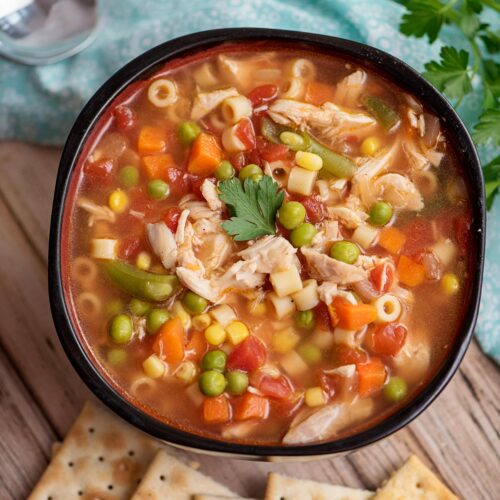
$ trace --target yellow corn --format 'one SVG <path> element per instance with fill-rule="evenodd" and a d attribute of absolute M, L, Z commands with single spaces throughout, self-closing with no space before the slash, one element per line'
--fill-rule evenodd
<path fill-rule="evenodd" d="M 368 136 L 370 137 L 365 138 L 362 143 L 361 146 L 361 153 L 365 156 L 374 156 L 376 152 L 380 149 L 381 145 L 380 141 L 377 137 L 373 136 Z"/>
<path fill-rule="evenodd" d="M 175 376 L 183 382 L 187 384 L 192 383 L 195 379 L 197 375 L 197 371 L 196 366 L 192 361 L 186 361 L 181 364 L 175 374 Z"/>
<path fill-rule="evenodd" d="M 144 270 L 149 270 L 151 263 L 152 259 L 150 254 L 144 251 L 139 253 L 136 259 L 136 265 L 139 269 Z"/>
<path fill-rule="evenodd" d="M 326 402 L 326 398 L 321 387 L 317 386 L 316 387 L 312 387 L 306 390 L 304 396 L 306 405 L 310 407 L 315 407 L 324 405 Z"/>
<path fill-rule="evenodd" d="M 172 314 L 174 317 L 178 317 L 181 321 L 183 325 L 183 326 L 186 330 L 190 328 L 191 326 L 191 317 L 188 312 L 187 312 L 179 301 L 177 301 L 173 304 L 172 309 Z"/>
<path fill-rule="evenodd" d="M 111 210 L 116 213 L 123 213 L 126 209 L 128 207 L 129 201 L 127 194 L 123 190 L 118 189 L 110 193 L 108 200 L 108 204 Z"/>
<path fill-rule="evenodd" d="M 304 139 L 298 134 L 293 132 L 285 131 L 280 134 L 280 139 L 285 145 L 289 146 L 293 149 L 297 149 L 304 146 Z"/>
<path fill-rule="evenodd" d="M 281 331 L 276 332 L 273 336 L 272 341 L 272 345 L 275 351 L 281 354 L 284 354 L 292 350 L 299 341 L 301 337 L 295 332 L 293 328 L 288 328 Z"/>
<path fill-rule="evenodd" d="M 323 159 L 318 155 L 313 153 L 302 151 L 297 151 L 295 157 L 295 163 L 299 166 L 307 170 L 314 171 L 320 171 L 323 165 Z"/>
<path fill-rule="evenodd" d="M 248 309 L 251 314 L 257 316 L 261 316 L 265 315 L 267 311 L 267 307 L 265 302 L 263 301 L 257 303 L 253 301 L 248 303 Z"/>
<path fill-rule="evenodd" d="M 208 343 L 212 345 L 217 346 L 223 343 L 226 339 L 227 333 L 219 323 L 215 323 L 206 328 L 204 334 L 206 339 Z"/>
<path fill-rule="evenodd" d="M 244 340 L 249 336 L 249 331 L 247 326 L 243 323 L 239 321 L 233 321 L 226 326 L 226 331 L 230 341 L 232 345 L 236 345 L 240 343 Z"/>
<path fill-rule="evenodd" d="M 205 313 L 193 317 L 192 320 L 192 327 L 196 330 L 200 331 L 204 331 L 211 323 L 211 318 L 209 314 Z"/>
<path fill-rule="evenodd" d="M 142 364 L 144 372 L 148 377 L 155 379 L 161 377 L 165 372 L 165 365 L 161 359 L 155 354 L 150 355 Z"/>
<path fill-rule="evenodd" d="M 446 295 L 455 295 L 459 291 L 460 287 L 460 283 L 458 278 L 455 274 L 451 273 L 447 273 L 442 276 L 441 284 L 442 288 Z"/>

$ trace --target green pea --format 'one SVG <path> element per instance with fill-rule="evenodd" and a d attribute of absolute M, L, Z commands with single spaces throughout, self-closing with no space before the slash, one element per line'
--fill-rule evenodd
<path fill-rule="evenodd" d="M 222 181 L 225 180 L 231 179 L 235 174 L 235 170 L 233 166 L 229 161 L 225 160 L 223 160 L 218 166 L 215 172 L 215 176 L 217 179 Z"/>
<path fill-rule="evenodd" d="M 202 371 L 215 370 L 220 372 L 224 372 L 226 367 L 227 355 L 224 351 L 220 350 L 212 350 L 205 354 L 202 360 Z"/>
<path fill-rule="evenodd" d="M 126 361 L 127 355 L 126 351 L 121 349 L 113 348 L 107 352 L 107 360 L 111 365 L 116 366 L 121 364 Z"/>
<path fill-rule="evenodd" d="M 239 371 L 234 371 L 226 373 L 227 391 L 232 395 L 240 395 L 244 393 L 249 385 L 249 381 L 248 376 L 246 373 Z"/>
<path fill-rule="evenodd" d="M 137 185 L 139 181 L 140 176 L 138 168 L 132 165 L 129 165 L 122 168 L 119 173 L 119 180 L 122 185 L 127 188 L 133 187 Z"/>
<path fill-rule="evenodd" d="M 295 316 L 295 321 L 297 326 L 304 329 L 311 330 L 314 326 L 315 323 L 314 312 L 313 310 L 307 310 L 305 311 L 298 311 Z"/>
<path fill-rule="evenodd" d="M 395 376 L 390 378 L 390 379 L 384 388 L 384 395 L 386 399 L 390 402 L 394 403 L 398 402 L 404 398 L 407 394 L 407 385 L 404 379 L 397 376 Z"/>
<path fill-rule="evenodd" d="M 169 320 L 170 314 L 164 309 L 152 309 L 149 313 L 147 317 L 146 325 L 146 329 L 149 334 L 154 334 L 158 332 L 158 331 L 165 322 Z"/>
<path fill-rule="evenodd" d="M 107 303 L 105 308 L 106 312 L 109 316 L 113 316 L 118 314 L 123 311 L 124 307 L 124 302 L 120 299 L 113 299 Z"/>
<path fill-rule="evenodd" d="M 299 247 L 311 244 L 312 241 L 317 232 L 317 231 L 314 225 L 310 223 L 303 223 L 294 229 L 293 229 L 290 235 L 290 241 L 294 247 Z"/>
<path fill-rule="evenodd" d="M 189 145 L 194 141 L 201 131 L 200 127 L 194 122 L 184 122 L 179 125 L 178 131 L 178 137 L 180 142 L 184 145 Z"/>
<path fill-rule="evenodd" d="M 342 262 L 349 264 L 353 264 L 358 258 L 360 254 L 360 251 L 357 245 L 351 242 L 345 241 L 338 241 L 333 244 L 330 250 L 330 256 L 335 259 Z"/>
<path fill-rule="evenodd" d="M 110 323 L 109 334 L 113 341 L 118 344 L 123 344 L 127 343 L 131 339 L 133 331 L 133 326 L 131 318 L 127 315 L 123 314 L 118 314 L 112 319 Z"/>
<path fill-rule="evenodd" d="M 203 394 L 210 397 L 214 397 L 219 395 L 223 393 L 225 389 L 227 383 L 225 378 L 223 374 L 218 371 L 213 370 L 209 370 L 202 373 L 200 376 L 198 381 L 200 390 Z"/>
<path fill-rule="evenodd" d="M 170 192 L 170 188 L 167 183 L 159 179 L 156 179 L 149 182 L 147 186 L 147 191 L 149 196 L 154 199 L 161 200 L 167 198 Z"/>
<path fill-rule="evenodd" d="M 191 291 L 187 291 L 183 297 L 182 302 L 186 309 L 190 312 L 194 314 L 199 314 L 203 312 L 208 306 L 208 301 L 204 298 Z"/>
<path fill-rule="evenodd" d="M 305 207 L 300 203 L 296 201 L 292 201 L 283 203 L 278 212 L 279 220 L 282 226 L 289 230 L 291 230 L 295 228 L 305 221 L 306 212 Z"/>
<path fill-rule="evenodd" d="M 249 177 L 251 177 L 255 175 L 263 175 L 263 171 L 262 170 L 258 165 L 254 164 L 248 164 L 240 170 L 239 175 L 239 179 L 243 182 Z"/>
<path fill-rule="evenodd" d="M 150 304 L 146 302 L 136 298 L 132 298 L 129 304 L 129 309 L 133 315 L 138 316 L 144 316 L 150 312 L 151 306 Z"/>
<path fill-rule="evenodd" d="M 298 352 L 307 364 L 312 365 L 316 364 L 320 362 L 322 357 L 322 353 L 320 348 L 313 344 L 304 344 L 298 347 Z"/>
<path fill-rule="evenodd" d="M 392 218 L 393 212 L 391 205 L 385 202 L 380 201 L 373 204 L 370 210 L 369 215 L 369 222 L 374 225 L 379 226 L 383 226 L 387 224 L 390 220 Z"/>

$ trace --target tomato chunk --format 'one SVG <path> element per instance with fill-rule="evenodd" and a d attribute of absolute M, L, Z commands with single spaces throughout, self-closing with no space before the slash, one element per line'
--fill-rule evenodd
<path fill-rule="evenodd" d="M 403 325 L 399 323 L 386 323 L 380 325 L 372 332 L 367 337 L 367 342 L 368 346 L 373 353 L 380 355 L 385 355 L 392 356 L 397 354 L 403 346 L 407 335 L 407 328 Z"/>
<path fill-rule="evenodd" d="M 300 201 L 304 206 L 306 210 L 307 217 L 311 223 L 318 223 L 322 221 L 325 217 L 327 213 L 325 206 L 319 199 L 316 195 L 312 195 L 307 197 L 302 198 Z"/>
<path fill-rule="evenodd" d="M 176 167 L 170 167 L 166 169 L 166 180 L 168 183 L 173 194 L 181 196 L 185 194 L 189 191 L 189 184 L 185 172 L 180 169 Z"/>
<path fill-rule="evenodd" d="M 247 96 L 252 103 L 253 107 L 258 107 L 276 98 L 278 94 L 278 86 L 271 84 L 255 87 Z"/>
<path fill-rule="evenodd" d="M 290 383 L 287 378 L 282 375 L 277 377 L 272 377 L 268 375 L 264 375 L 261 379 L 260 383 L 257 388 L 266 396 L 273 398 L 280 399 L 284 399 L 289 397 L 292 393 L 292 388 Z"/>
<path fill-rule="evenodd" d="M 125 105 L 119 105 L 112 111 L 116 121 L 116 125 L 117 129 L 121 132 L 127 132 L 131 130 L 136 126 L 137 122 L 137 115 L 135 111 L 129 107 Z"/>
<path fill-rule="evenodd" d="M 329 331 L 331 330 L 332 326 L 331 324 L 329 311 L 327 306 L 324 302 L 320 302 L 314 309 L 315 324 L 320 330 Z"/>
<path fill-rule="evenodd" d="M 334 353 L 334 357 L 335 363 L 339 366 L 351 364 L 360 364 L 368 362 L 368 354 L 364 351 L 360 349 L 355 349 L 342 344 L 340 344 L 335 347 Z"/>
<path fill-rule="evenodd" d="M 87 162 L 84 167 L 85 177 L 91 181 L 108 183 L 113 180 L 114 172 L 114 161 L 110 159 L 104 159 L 93 162 Z"/>
<path fill-rule="evenodd" d="M 176 232 L 179 220 L 181 214 L 181 210 L 177 207 L 169 207 L 164 214 L 162 218 L 165 223 L 170 230 L 174 233 Z"/>
<path fill-rule="evenodd" d="M 254 128 L 252 122 L 249 118 L 243 118 L 237 123 L 235 130 L 235 134 L 239 140 L 243 143 L 247 151 L 255 149 L 256 145 L 256 138 Z"/>
<path fill-rule="evenodd" d="M 259 138 L 257 141 L 257 147 L 261 159 L 270 162 L 287 159 L 289 156 L 289 151 L 288 147 L 282 144 L 277 144 L 271 143 L 263 139 Z"/>
<path fill-rule="evenodd" d="M 394 268 L 391 264 L 387 263 L 382 263 L 373 268 L 370 273 L 370 280 L 373 284 L 376 290 L 381 293 L 385 293 L 390 290 L 394 282 Z"/>
<path fill-rule="evenodd" d="M 266 359 L 266 349 L 263 343 L 259 339 L 254 336 L 250 336 L 238 345 L 235 348 L 229 355 L 227 365 L 229 370 L 239 370 L 247 372 L 251 372 L 262 366 Z"/>

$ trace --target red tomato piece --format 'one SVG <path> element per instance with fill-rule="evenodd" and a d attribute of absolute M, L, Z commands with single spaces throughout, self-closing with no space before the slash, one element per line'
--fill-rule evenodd
<path fill-rule="evenodd" d="M 280 399 L 271 399 L 271 407 L 274 413 L 282 417 L 291 417 L 301 408 L 303 401 L 303 397 L 290 397 L 292 398 Z"/>
<path fill-rule="evenodd" d="M 257 149 L 252 150 L 245 153 L 245 165 L 251 164 L 255 164 L 259 166 L 261 165 L 261 159 L 259 153 Z"/>
<path fill-rule="evenodd" d="M 311 223 L 318 223 L 322 221 L 325 217 L 327 213 L 325 206 L 319 199 L 316 195 L 311 195 L 301 199 L 300 201 L 304 206 L 306 210 L 307 217 Z"/>
<path fill-rule="evenodd" d="M 286 377 L 282 375 L 277 377 L 271 377 L 270 375 L 266 375 L 261 378 L 260 383 L 257 387 L 263 394 L 269 397 L 279 399 L 284 399 L 290 397 L 292 393 L 292 387 L 290 383 Z"/>
<path fill-rule="evenodd" d="M 354 349 L 345 345 L 337 345 L 334 351 L 334 358 L 336 362 L 339 366 L 351 364 L 362 364 L 368 362 L 368 354 L 364 351 L 360 349 Z"/>
<path fill-rule="evenodd" d="M 327 374 L 322 371 L 319 376 L 320 385 L 323 391 L 327 394 L 329 398 L 333 398 L 340 393 L 343 385 L 343 377 L 333 374 Z"/>
<path fill-rule="evenodd" d="M 244 152 L 240 152 L 235 154 L 230 157 L 230 161 L 234 168 L 238 171 L 243 168 L 246 164 L 246 160 Z"/>
<path fill-rule="evenodd" d="M 114 161 L 110 159 L 104 159 L 93 162 L 87 162 L 84 167 L 85 177 L 90 180 L 93 181 L 105 182 L 106 183 L 112 180 L 114 173 Z"/>
<path fill-rule="evenodd" d="M 166 179 L 168 183 L 173 194 L 178 195 L 182 195 L 186 194 L 189 190 L 189 185 L 188 181 L 187 176 L 184 171 L 176 167 L 169 167 L 166 171 Z"/>
<path fill-rule="evenodd" d="M 177 207 L 169 207 L 163 215 L 162 219 L 170 230 L 174 233 L 176 232 L 179 220 L 181 214 L 181 210 Z"/>
<path fill-rule="evenodd" d="M 259 152 L 260 158 L 266 161 L 271 162 L 287 159 L 289 156 L 289 148 L 282 144 L 277 144 L 271 143 L 259 137 L 257 141 L 257 148 Z"/>
<path fill-rule="evenodd" d="M 331 327 L 330 316 L 327 305 L 323 302 L 319 302 L 319 303 L 314 309 L 315 325 L 321 330 L 330 331 Z"/>
<path fill-rule="evenodd" d="M 202 193 L 201 188 L 201 187 L 205 180 L 207 180 L 207 179 L 211 182 L 215 184 L 216 180 L 212 177 L 206 178 L 208 177 L 201 177 L 190 175 L 188 179 L 189 181 L 190 191 L 201 200 L 205 199 Z"/>
<path fill-rule="evenodd" d="M 254 129 L 252 122 L 249 118 L 243 118 L 237 123 L 235 130 L 235 134 L 245 147 L 245 150 L 249 151 L 255 149 L 256 145 L 256 137 Z"/>
<path fill-rule="evenodd" d="M 121 132 L 127 132 L 131 130 L 136 126 L 137 122 L 137 116 L 135 111 L 129 107 L 125 105 L 119 105 L 112 111 L 116 121 L 116 125 L 117 129 Z"/>
<path fill-rule="evenodd" d="M 125 260 L 129 260 L 137 256 L 140 251 L 144 249 L 144 242 L 142 238 L 137 236 L 133 236 L 123 239 L 119 243 L 118 250 L 118 254 L 120 258 Z"/>
<path fill-rule="evenodd" d="M 407 329 L 404 325 L 397 323 L 391 323 L 387 324 L 380 324 L 373 332 L 368 335 L 367 342 L 371 351 L 376 354 L 391 356 L 395 355 L 400 351 L 404 344 L 407 333 Z"/>
<path fill-rule="evenodd" d="M 255 88 L 249 93 L 247 97 L 252 103 L 253 107 L 258 107 L 276 98 L 278 94 L 278 86 L 271 84 L 267 84 Z"/>
<path fill-rule="evenodd" d="M 250 336 L 238 345 L 235 348 L 229 355 L 227 365 L 229 370 L 240 370 L 246 372 L 251 372 L 261 367 L 264 363 L 266 359 L 266 347 L 259 339 L 254 336 Z"/>
<path fill-rule="evenodd" d="M 359 142 L 359 138 L 355 135 L 348 135 L 344 137 L 344 141 L 351 144 L 355 144 Z"/>
<path fill-rule="evenodd" d="M 388 263 L 384 263 L 378 265 L 370 271 L 370 280 L 373 284 L 376 290 L 381 293 L 385 293 L 390 290 L 394 282 L 394 267 Z"/>

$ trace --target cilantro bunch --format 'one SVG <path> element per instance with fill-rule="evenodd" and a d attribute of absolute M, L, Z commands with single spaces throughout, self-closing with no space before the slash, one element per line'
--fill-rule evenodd
<path fill-rule="evenodd" d="M 454 47 L 446 46 L 441 49 L 439 61 L 426 62 L 423 75 L 452 101 L 455 107 L 459 108 L 464 97 L 472 92 L 472 80 L 477 77 L 481 80 L 482 92 L 482 112 L 473 128 L 472 135 L 477 145 L 490 143 L 500 147 L 500 63 L 494 60 L 493 56 L 500 53 L 500 31 L 493 31 L 487 23 L 481 22 L 480 15 L 484 8 L 500 12 L 500 0 L 395 0 L 407 7 L 400 25 L 400 31 L 407 36 L 428 37 L 430 43 L 435 42 L 444 24 L 453 25 L 468 43 L 469 50 L 458 50 Z M 486 185 L 487 204 L 489 209 L 500 187 L 500 155 L 483 167 Z"/>

